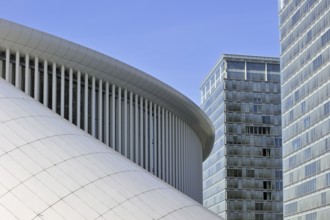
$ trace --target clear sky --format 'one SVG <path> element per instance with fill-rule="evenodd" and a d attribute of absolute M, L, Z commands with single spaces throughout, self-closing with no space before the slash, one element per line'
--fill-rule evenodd
<path fill-rule="evenodd" d="M 83 0 L 56 0 L 52 1 L 42 0 L 11 0 L 1 2 L 1 17 L 69 40 L 98 51 L 122 61 L 139 69 L 157 78 L 178 90 L 198 104 L 200 104 L 200 84 L 222 53 L 267 56 L 279 56 L 278 5 L 278 0 L 95 0 L 91 1 Z"/>

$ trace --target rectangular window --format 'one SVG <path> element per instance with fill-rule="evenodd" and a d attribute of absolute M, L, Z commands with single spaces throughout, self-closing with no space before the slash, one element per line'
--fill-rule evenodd
<path fill-rule="evenodd" d="M 327 201 L 326 196 L 326 192 L 323 192 L 321 195 L 321 203 L 322 205 L 326 205 Z"/>
<path fill-rule="evenodd" d="M 270 149 L 263 149 L 263 156 L 266 157 L 270 157 Z"/>
<path fill-rule="evenodd" d="M 277 191 L 278 190 L 280 190 L 278 191 L 283 190 L 283 182 L 279 181 L 276 181 L 275 186 Z"/>
<path fill-rule="evenodd" d="M 322 59 L 322 55 L 321 53 L 318 57 L 313 60 L 313 71 L 317 70 L 318 68 L 322 66 L 323 62 Z"/>
<path fill-rule="evenodd" d="M 305 176 L 307 177 L 315 174 L 319 171 L 320 167 L 320 161 L 316 161 L 312 163 L 305 166 Z"/>
<path fill-rule="evenodd" d="M 227 61 L 227 69 L 241 70 L 245 70 L 245 62 L 233 61 Z"/>
<path fill-rule="evenodd" d="M 306 101 L 303 101 L 301 104 L 301 110 L 303 114 L 306 110 Z"/>
<path fill-rule="evenodd" d="M 264 220 L 263 215 L 264 214 L 255 214 L 255 220 Z"/>
<path fill-rule="evenodd" d="M 278 148 L 282 147 L 282 139 L 280 138 L 275 138 L 275 147 Z"/>
<path fill-rule="evenodd" d="M 330 102 L 329 102 L 325 104 L 324 105 L 324 109 L 325 115 L 328 115 L 330 112 Z"/>
<path fill-rule="evenodd" d="M 271 200 L 271 192 L 263 192 L 263 196 L 264 200 Z"/>
<path fill-rule="evenodd" d="M 293 147 L 293 150 L 296 150 L 300 148 L 301 146 L 300 138 L 299 137 L 297 138 L 295 140 L 294 139 L 292 143 Z"/>
<path fill-rule="evenodd" d="M 253 107 L 253 112 L 256 113 L 261 113 L 262 109 L 262 105 L 258 104 L 254 104 Z"/>
<path fill-rule="evenodd" d="M 308 128 L 310 125 L 310 116 L 307 116 L 304 120 L 304 128 Z"/>
<path fill-rule="evenodd" d="M 255 174 L 254 170 L 246 170 L 246 177 L 252 177 L 253 178 Z"/>
<path fill-rule="evenodd" d="M 276 172 L 275 170 L 275 178 L 278 179 L 282 179 L 282 171 L 281 170 L 277 170 Z"/>
<path fill-rule="evenodd" d="M 263 203 L 255 203 L 255 210 L 259 210 L 262 211 L 263 209 Z"/>
<path fill-rule="evenodd" d="M 327 174 L 326 175 L 326 186 L 330 186 L 330 173 L 329 173 Z"/>
<path fill-rule="evenodd" d="M 271 181 L 263 181 L 263 188 L 266 189 L 271 189 Z"/>
<path fill-rule="evenodd" d="M 270 124 L 270 116 L 262 116 L 262 123 L 265 124 Z"/>
<path fill-rule="evenodd" d="M 306 220 L 316 220 L 317 218 L 317 212 L 312 213 L 306 214 Z"/>
<path fill-rule="evenodd" d="M 227 172 L 227 176 L 230 177 L 242 177 L 242 170 L 238 169 L 228 169 Z"/>

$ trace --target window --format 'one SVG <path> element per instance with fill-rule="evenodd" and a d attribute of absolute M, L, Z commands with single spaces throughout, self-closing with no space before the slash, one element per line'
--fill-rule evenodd
<path fill-rule="evenodd" d="M 265 124 L 270 124 L 270 116 L 262 116 L 262 123 Z"/>
<path fill-rule="evenodd" d="M 321 203 L 322 205 L 326 205 L 327 201 L 326 196 L 326 192 L 323 192 L 321 195 Z"/>
<path fill-rule="evenodd" d="M 296 150 L 300 148 L 301 146 L 300 138 L 295 139 L 292 143 L 293 147 L 293 150 Z"/>
<path fill-rule="evenodd" d="M 313 60 L 313 71 L 317 70 L 320 66 L 321 67 L 323 62 L 322 61 L 322 55 L 321 53 L 318 57 Z"/>
<path fill-rule="evenodd" d="M 271 181 L 263 181 L 263 189 L 271 189 Z"/>
<path fill-rule="evenodd" d="M 255 174 L 254 170 L 246 170 L 246 177 L 252 177 L 253 178 Z"/>
<path fill-rule="evenodd" d="M 283 182 L 279 181 L 276 181 L 275 186 L 277 191 L 278 190 L 280 190 L 278 191 L 283 190 Z"/>
<path fill-rule="evenodd" d="M 253 102 L 256 103 L 261 103 L 262 101 L 263 100 L 259 97 L 255 97 L 257 98 L 253 98 Z"/>
<path fill-rule="evenodd" d="M 306 220 L 316 220 L 317 218 L 317 212 L 312 213 L 306 214 Z"/>
<path fill-rule="evenodd" d="M 325 115 L 328 115 L 330 112 L 330 102 L 329 102 L 325 104 L 324 103 L 324 107 Z"/>
<path fill-rule="evenodd" d="M 304 120 L 304 128 L 308 128 L 310 125 L 310 116 L 307 116 Z"/>
<path fill-rule="evenodd" d="M 266 157 L 270 157 L 270 149 L 263 149 L 263 156 Z"/>
<path fill-rule="evenodd" d="M 289 121 L 291 122 L 292 121 L 294 117 L 293 116 L 293 111 L 292 109 L 289 113 Z"/>
<path fill-rule="evenodd" d="M 255 203 L 255 210 L 263 210 L 263 203 Z"/>
<path fill-rule="evenodd" d="M 282 171 L 275 171 L 275 178 L 278 179 L 282 179 Z"/>
<path fill-rule="evenodd" d="M 327 174 L 326 175 L 326 186 L 330 186 L 330 173 L 329 173 Z"/>
<path fill-rule="evenodd" d="M 292 214 L 297 212 L 297 202 L 293 202 L 291 203 L 290 203 L 286 205 L 285 204 L 284 210 L 285 208 L 285 214 L 288 215 Z"/>
<path fill-rule="evenodd" d="M 227 172 L 228 177 L 242 177 L 242 170 L 238 169 L 228 169 Z"/>
<path fill-rule="evenodd" d="M 308 194 L 315 191 L 316 189 L 316 179 L 311 179 L 313 180 L 310 180 L 297 186 L 295 192 L 295 196 L 298 197 Z"/>
<path fill-rule="evenodd" d="M 245 70 L 245 62 L 233 61 L 227 61 L 227 69 L 243 70 Z"/>
<path fill-rule="evenodd" d="M 271 133 L 270 128 L 271 127 L 255 126 L 246 126 L 245 129 L 245 133 L 248 134 L 262 135 L 263 134 L 269 134 Z"/>
<path fill-rule="evenodd" d="M 255 214 L 255 220 L 263 220 L 264 218 L 263 219 L 263 214 Z"/>
<path fill-rule="evenodd" d="M 306 110 L 306 101 L 303 101 L 301 104 L 301 110 L 303 114 Z"/>
<path fill-rule="evenodd" d="M 319 171 L 320 167 L 320 161 L 316 161 L 312 163 L 305 166 L 305 176 L 307 177 L 315 174 Z"/>
<path fill-rule="evenodd" d="M 271 192 L 263 192 L 263 199 L 266 200 L 271 200 Z"/>
<path fill-rule="evenodd" d="M 278 148 L 282 147 L 282 139 L 280 138 L 275 138 L 275 147 Z"/>
<path fill-rule="evenodd" d="M 262 109 L 262 105 L 258 104 L 254 104 L 253 107 L 253 112 L 256 113 L 261 113 Z"/>
<path fill-rule="evenodd" d="M 265 63 L 259 63 L 247 62 L 247 70 L 258 71 L 265 71 Z"/>
<path fill-rule="evenodd" d="M 321 43 L 322 47 L 329 42 L 330 38 L 330 30 L 327 31 L 327 32 L 322 35 L 321 39 Z"/>

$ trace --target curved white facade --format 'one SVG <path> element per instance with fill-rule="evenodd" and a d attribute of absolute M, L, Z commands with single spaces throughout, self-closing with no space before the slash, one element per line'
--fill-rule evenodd
<path fill-rule="evenodd" d="M 0 76 L 57 113 L 112 148 L 176 188 L 200 202 L 202 201 L 202 161 L 209 155 L 214 139 L 213 128 L 208 119 L 200 109 L 183 95 L 156 79 L 130 66 L 97 52 L 71 42 L 30 28 L 0 19 Z"/>
<path fill-rule="evenodd" d="M 219 219 L 215 215 L 195 201 L 178 191 L 100 142 L 20 91 L 2 79 L 0 81 L 0 219 L 101 219 Z"/>

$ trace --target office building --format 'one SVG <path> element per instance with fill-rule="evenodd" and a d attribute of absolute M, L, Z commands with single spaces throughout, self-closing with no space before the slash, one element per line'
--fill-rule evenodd
<path fill-rule="evenodd" d="M 281 130 L 281 110 L 279 62 L 278 58 L 232 55 L 223 55 L 203 81 L 201 85 L 201 96 L 202 108 L 210 118 L 215 128 L 215 141 L 213 149 L 209 157 L 203 164 L 203 183 L 204 205 L 225 219 L 232 220 L 279 220 L 283 218 L 282 211 L 282 163 Z"/>
<path fill-rule="evenodd" d="M 281 80 L 282 102 L 283 147 L 284 219 L 291 220 L 305 220 L 328 219 L 330 214 L 330 89 L 330 0 L 297 0 L 285 1 L 281 0 L 279 5 L 281 46 Z"/>

